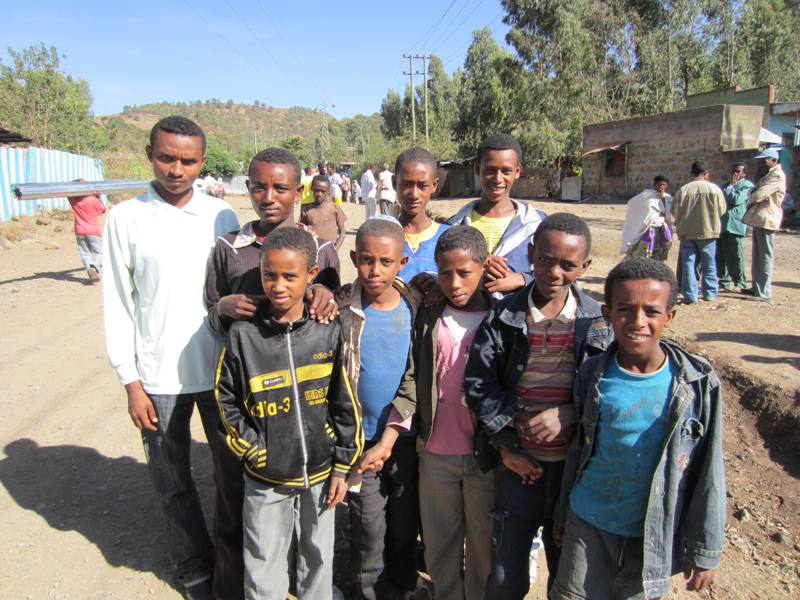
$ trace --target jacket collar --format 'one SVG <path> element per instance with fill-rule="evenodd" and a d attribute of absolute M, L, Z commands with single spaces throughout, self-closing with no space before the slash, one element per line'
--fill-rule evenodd
<path fill-rule="evenodd" d="M 362 285 L 357 278 L 352 285 L 351 293 L 340 302 L 340 309 L 348 308 L 353 312 L 363 319 L 364 315 L 362 301 Z M 402 297 L 406 299 L 411 305 L 414 314 L 422 301 L 422 296 L 419 291 L 405 283 L 403 279 L 396 277 L 393 283 L 393 287 L 399 291 Z"/>
<path fill-rule="evenodd" d="M 273 331 L 280 333 L 286 333 L 291 327 L 291 330 L 297 330 L 309 320 L 308 308 L 304 304 L 303 316 L 298 320 L 290 322 L 280 322 L 276 320 L 267 312 L 266 308 L 262 308 L 258 313 L 256 319 L 263 325 Z"/>
<path fill-rule="evenodd" d="M 512 295 L 509 301 L 501 310 L 498 317 L 501 321 L 513 327 L 523 330 L 527 330 L 527 318 L 529 306 L 529 299 L 536 281 L 534 281 L 520 291 Z M 573 282 L 570 288 L 577 302 L 576 318 L 594 318 L 602 316 L 599 304 Z"/>
<path fill-rule="evenodd" d="M 701 357 L 691 354 L 675 343 L 662 337 L 660 343 L 670 361 L 675 367 L 677 378 L 687 383 L 691 383 L 709 376 L 713 371 L 711 365 Z M 595 371 L 595 380 L 599 381 L 606 369 L 608 363 L 618 350 L 619 344 L 615 338 L 603 354 Z"/>

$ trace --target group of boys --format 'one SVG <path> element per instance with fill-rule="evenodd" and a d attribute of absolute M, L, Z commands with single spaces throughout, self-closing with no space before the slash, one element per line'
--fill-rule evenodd
<path fill-rule="evenodd" d="M 522 149 L 510 135 L 489 136 L 479 147 L 476 168 L 483 192 L 445 224 L 432 220 L 425 209 L 437 186 L 435 157 L 416 147 L 397 157 L 394 179 L 401 216 L 368 218 L 358 230 L 350 257 L 358 273 L 355 283 L 339 289 L 337 243 L 314 235 L 324 216 L 311 227 L 294 225 L 293 204 L 303 189 L 299 163 L 289 151 L 269 148 L 252 158 L 247 185 L 257 219 L 240 228 L 228 205 L 190 190 L 204 159 L 204 133 L 192 122 L 172 116 L 154 125 L 147 151 L 156 177 L 148 193 L 111 210 L 106 228 L 106 324 L 110 358 L 127 390 L 131 417 L 142 432 L 150 471 L 168 519 L 172 554 L 184 593 L 188 598 L 285 598 L 291 587 L 299 598 L 331 598 L 333 589 L 334 507 L 348 497 L 353 598 L 382 598 L 412 594 L 417 586 L 416 551 L 419 536 L 436 598 L 521 598 L 529 591 L 528 558 L 533 538 L 543 528 L 551 598 L 655 598 L 668 594 L 670 575 L 684 569 L 690 590 L 707 588 L 720 558 L 725 514 L 720 383 L 708 363 L 660 337 L 675 315 L 676 276 L 660 262 L 634 258 L 617 265 L 607 277 L 603 307 L 576 286 L 590 264 L 591 234 L 584 220 L 564 212 L 549 216 L 509 197 L 520 170 Z M 189 416 L 197 403 L 215 461 L 216 501 L 214 555 L 188 468 Z M 315 208 L 330 201 L 329 187 L 315 179 Z"/>

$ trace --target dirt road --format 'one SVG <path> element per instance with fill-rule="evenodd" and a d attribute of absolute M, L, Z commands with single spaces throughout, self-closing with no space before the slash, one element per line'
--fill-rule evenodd
<path fill-rule="evenodd" d="M 106 360 L 102 330 L 100 287 L 86 285 L 68 222 L 53 221 L 47 225 L 31 226 L 34 241 L 18 243 L 0 253 L 0 332 L 0 375 L 3 418 L 0 424 L 0 540 L 0 598 L 26 598 L 174 598 L 160 512 L 155 505 L 138 436 L 126 413 L 124 394 Z M 696 344 L 744 391 L 746 406 L 759 408 L 755 413 L 741 406 L 736 389 L 726 398 L 726 454 L 730 495 L 728 543 L 713 598 L 797 598 L 800 557 L 799 458 L 787 445 L 796 441 L 796 428 L 784 435 L 775 428 L 797 417 L 800 382 L 800 318 L 796 307 L 800 298 L 800 235 L 794 233 L 778 235 L 775 304 L 768 306 L 728 295 L 716 302 L 681 308 L 672 333 Z M 585 282 L 590 288 L 600 289 L 603 277 L 616 260 L 624 208 L 620 205 L 565 205 L 541 203 L 546 212 L 567 209 L 588 219 L 595 238 L 594 263 Z M 209 514 L 212 491 L 208 453 L 199 424 L 195 423 L 195 474 Z M 349 234 L 342 253 L 343 281 L 355 274 L 347 257 L 354 236 Z M 247 199 L 232 198 L 242 223 L 252 216 Z M 350 230 L 363 218 L 363 207 L 347 206 Z M 451 215 L 458 202 L 436 202 L 436 210 Z M 529 597 L 544 598 L 539 586 Z M 678 577 L 672 587 L 682 587 Z"/>

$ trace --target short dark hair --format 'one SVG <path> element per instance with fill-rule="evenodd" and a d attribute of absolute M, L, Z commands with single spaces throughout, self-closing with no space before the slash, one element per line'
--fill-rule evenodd
<path fill-rule="evenodd" d="M 670 288 L 667 303 L 667 309 L 671 309 L 675 305 L 678 288 L 677 278 L 671 268 L 664 263 L 650 258 L 640 257 L 631 257 L 623 260 L 612 269 L 606 277 L 604 291 L 604 302 L 610 308 L 612 304 L 612 291 L 614 283 L 623 281 L 648 279 L 668 283 Z"/>
<path fill-rule="evenodd" d="M 695 177 L 699 176 L 708 171 L 708 168 L 705 161 L 694 161 L 691 166 L 691 174 Z"/>
<path fill-rule="evenodd" d="M 538 226 L 533 235 L 532 240 L 534 247 L 537 242 L 546 231 L 558 231 L 585 238 L 586 245 L 585 256 L 588 256 L 591 250 L 592 242 L 591 232 L 589 226 L 582 218 L 570 213 L 561 212 L 550 215 L 543 220 Z"/>
<path fill-rule="evenodd" d="M 163 131 L 169 133 L 186 136 L 200 137 L 203 153 L 205 156 L 206 146 L 206 137 L 203 129 L 193 121 L 185 117 L 177 115 L 173 115 L 162 118 L 151 129 L 149 139 L 149 144 L 151 148 L 155 148 L 155 139 L 158 131 Z"/>
<path fill-rule="evenodd" d="M 313 189 L 314 184 L 318 181 L 326 183 L 330 186 L 330 180 L 327 175 L 322 174 L 318 174 L 313 177 L 311 184 L 311 185 Z"/>
<path fill-rule="evenodd" d="M 422 163 L 430 167 L 432 171 L 435 179 L 437 172 L 437 165 L 435 157 L 430 152 L 423 148 L 417 147 L 411 147 L 402 152 L 396 159 L 394 167 L 395 174 L 398 174 L 403 164 L 408 163 Z"/>
<path fill-rule="evenodd" d="M 262 245 L 260 258 L 262 264 L 267 252 L 274 249 L 291 250 L 304 255 L 307 261 L 307 269 L 310 269 L 316 265 L 317 253 L 317 245 L 313 237 L 305 231 L 296 227 L 279 227 L 266 236 Z"/>
<path fill-rule="evenodd" d="M 313 171 L 313 168 L 309 166 L 308 166 L 304 168 L 304 172 L 306 175 L 310 175 Z"/>
<path fill-rule="evenodd" d="M 370 217 L 358 229 L 356 234 L 355 245 L 357 250 L 365 237 L 383 237 L 391 239 L 397 243 L 402 247 L 405 242 L 404 232 L 402 227 L 396 219 Z"/>
<path fill-rule="evenodd" d="M 271 147 L 258 152 L 251 161 L 248 168 L 248 177 L 253 167 L 254 163 L 261 162 L 271 164 L 288 164 L 293 168 L 295 175 L 295 183 L 299 184 L 301 177 L 301 170 L 299 162 L 295 155 L 291 152 L 283 148 L 275 147 Z"/>
<path fill-rule="evenodd" d="M 740 168 L 745 171 L 746 171 L 746 166 L 743 162 L 738 162 L 732 165 L 731 172 L 733 173 L 737 173 Z"/>
<path fill-rule="evenodd" d="M 480 144 L 477 151 L 477 159 L 480 164 L 485 153 L 490 150 L 512 150 L 516 151 L 518 163 L 522 162 L 522 150 L 518 141 L 512 135 L 500 133 L 487 136 Z"/>
<path fill-rule="evenodd" d="M 456 249 L 461 249 L 469 253 L 472 258 L 481 265 L 485 262 L 488 252 L 486 241 L 482 233 L 472 226 L 466 225 L 457 225 L 446 230 L 440 237 L 435 247 L 434 255 L 436 260 L 444 253 Z"/>
<path fill-rule="evenodd" d="M 653 181 L 654 185 L 658 185 L 658 184 L 663 182 L 665 183 L 669 183 L 669 179 L 666 176 L 662 175 L 656 175 Z"/>

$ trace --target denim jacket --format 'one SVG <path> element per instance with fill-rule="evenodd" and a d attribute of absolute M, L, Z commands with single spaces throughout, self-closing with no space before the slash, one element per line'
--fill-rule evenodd
<path fill-rule="evenodd" d="M 493 436 L 502 430 L 522 408 L 514 394 L 514 390 L 528 363 L 530 353 L 527 318 L 529 311 L 529 301 L 534 282 L 519 291 L 507 296 L 492 308 L 477 332 L 470 353 L 465 374 L 465 393 L 467 404 L 473 411 L 489 436 Z M 577 300 L 576 318 L 574 331 L 576 364 L 580 365 L 587 357 L 599 354 L 607 347 L 613 338 L 613 332 L 603 318 L 599 304 L 573 284 L 571 289 Z"/>
<path fill-rule="evenodd" d="M 709 363 L 702 358 L 688 353 L 672 342 L 662 339 L 661 344 L 676 370 L 669 403 L 669 424 L 660 459 L 652 478 L 644 528 L 643 582 L 645 598 L 668 596 L 670 577 L 684 568 L 687 561 L 703 569 L 716 568 L 719 563 L 723 545 L 726 509 L 726 490 L 723 459 L 722 392 L 720 382 Z M 600 407 L 598 386 L 609 362 L 618 350 L 616 341 L 603 354 L 587 361 L 579 369 L 574 388 L 574 399 L 579 427 L 566 456 L 560 500 L 554 517 L 555 522 L 564 523 L 571 489 L 576 484 L 594 451 Z"/>

